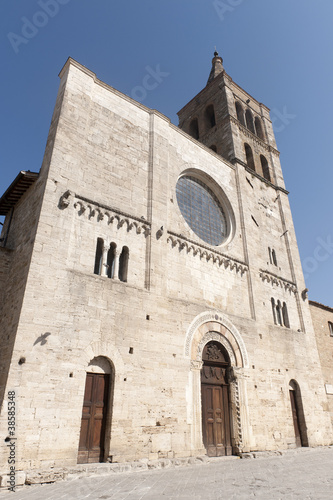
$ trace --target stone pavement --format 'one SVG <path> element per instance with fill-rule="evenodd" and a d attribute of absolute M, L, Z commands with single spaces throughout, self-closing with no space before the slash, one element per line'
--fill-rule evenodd
<path fill-rule="evenodd" d="M 78 477 L 53 484 L 26 486 L 17 489 L 15 493 L 2 491 L 0 495 L 0 500 L 63 500 L 71 499 L 122 500 L 245 500 L 254 498 L 264 500 L 333 500 L 333 447 L 306 449 L 285 451 L 282 456 L 259 454 L 258 458 L 252 459 L 218 458 L 202 464 L 148 471 L 124 473 L 112 473 L 90 477 Z"/>

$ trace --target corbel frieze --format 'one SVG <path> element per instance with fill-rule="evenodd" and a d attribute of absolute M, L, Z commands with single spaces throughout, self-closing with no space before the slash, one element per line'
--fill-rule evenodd
<path fill-rule="evenodd" d="M 172 248 L 178 248 L 179 251 L 183 251 L 194 256 L 197 256 L 201 259 L 207 262 L 210 262 L 220 267 L 231 270 L 231 271 L 235 269 L 236 273 L 240 272 L 242 276 L 248 269 L 248 266 L 244 263 L 240 262 L 225 255 L 221 253 L 187 239 L 181 235 L 177 235 L 174 233 L 168 232 L 167 242 L 170 243 Z"/>
<path fill-rule="evenodd" d="M 296 284 L 276 275 L 268 271 L 260 270 L 259 275 L 261 278 L 263 282 L 267 281 L 267 283 L 271 283 L 272 286 L 275 285 L 279 286 L 285 290 L 293 293 L 297 293 L 297 288 Z"/>
<path fill-rule="evenodd" d="M 135 230 L 137 234 L 143 233 L 145 237 L 151 234 L 151 224 L 143 217 L 139 218 L 116 209 L 85 198 L 70 191 L 66 191 L 61 197 L 58 205 L 60 209 L 67 209 L 71 204 L 79 216 L 83 216 L 88 219 L 98 223 L 104 221 L 107 225 L 115 223 L 118 229 L 125 226 L 128 231 Z"/>

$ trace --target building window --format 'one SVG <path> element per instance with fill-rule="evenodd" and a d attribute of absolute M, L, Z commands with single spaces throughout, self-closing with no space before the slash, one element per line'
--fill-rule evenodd
<path fill-rule="evenodd" d="M 250 169 L 255 171 L 255 167 L 253 155 L 251 147 L 247 144 L 245 142 L 244 146 L 245 150 L 246 160 L 247 165 Z"/>
<path fill-rule="evenodd" d="M 199 138 L 199 132 L 198 119 L 196 118 L 190 122 L 189 130 L 189 134 L 195 139 L 198 140 Z"/>
<path fill-rule="evenodd" d="M 235 104 L 236 110 L 237 118 L 242 125 L 245 126 L 244 111 L 242 106 L 238 100 Z"/>
<path fill-rule="evenodd" d="M 208 130 L 216 125 L 215 114 L 213 105 L 210 105 L 206 108 L 205 113 L 205 118 L 206 130 Z"/>
<path fill-rule="evenodd" d="M 285 302 L 283 302 L 282 311 L 283 323 L 286 328 L 290 328 L 289 318 L 288 315 L 287 306 Z"/>
<path fill-rule="evenodd" d="M 250 109 L 247 109 L 245 113 L 246 126 L 254 135 L 255 133 L 253 118 L 252 111 L 251 113 Z"/>
<path fill-rule="evenodd" d="M 120 281 L 125 282 L 127 282 L 128 265 L 129 257 L 129 250 L 127 246 L 124 246 L 120 255 L 119 260 L 119 271 L 118 276 Z"/>
<path fill-rule="evenodd" d="M 217 246 L 221 245 L 227 236 L 228 228 L 225 213 L 219 200 L 212 190 L 197 178 L 188 175 L 180 177 L 176 186 L 176 195 L 179 208 L 185 220 L 195 234 L 208 244 Z"/>
<path fill-rule="evenodd" d="M 268 163 L 266 158 L 262 155 L 260 155 L 261 166 L 262 166 L 263 177 L 269 181 L 271 181 L 271 180 Z"/>
<path fill-rule="evenodd" d="M 273 248 L 271 252 L 272 256 L 272 262 L 276 267 L 277 265 L 276 253 L 274 249 Z"/>
<path fill-rule="evenodd" d="M 107 258 L 107 274 L 108 278 L 114 278 L 114 274 L 116 259 L 116 245 L 115 243 L 111 243 L 108 251 Z"/>
<path fill-rule="evenodd" d="M 328 322 L 329 330 L 330 332 L 330 336 L 333 337 L 333 324 L 332 322 Z"/>
<path fill-rule="evenodd" d="M 273 315 L 274 324 L 277 324 L 276 317 L 276 309 L 275 302 L 274 298 L 271 298 L 272 311 Z"/>
<path fill-rule="evenodd" d="M 255 117 L 255 126 L 256 134 L 259 138 L 263 140 L 264 138 L 262 126 L 261 121 L 258 117 Z"/>
<path fill-rule="evenodd" d="M 99 275 L 101 274 L 102 264 L 103 255 L 104 243 L 103 239 L 99 238 L 98 237 L 97 242 L 96 248 L 95 259 L 94 274 Z"/>
<path fill-rule="evenodd" d="M 274 299 L 275 298 L 271 298 L 272 311 L 273 315 L 274 324 L 281 326 L 285 326 L 286 328 L 290 328 L 289 318 L 288 313 L 287 306 L 285 302 L 284 301 L 282 306 L 280 301 L 279 299 L 276 303 Z"/>

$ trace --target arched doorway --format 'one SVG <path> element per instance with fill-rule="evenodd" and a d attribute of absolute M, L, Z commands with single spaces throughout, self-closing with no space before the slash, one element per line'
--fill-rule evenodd
<path fill-rule="evenodd" d="M 231 455 L 232 451 L 230 421 L 229 400 L 229 386 L 227 378 L 227 371 L 230 366 L 230 360 L 226 350 L 218 341 L 210 341 L 204 346 L 202 357 L 203 365 L 201 371 L 202 420 L 202 428 L 203 442 L 209 456 L 218 456 Z"/>
<path fill-rule="evenodd" d="M 100 356 L 93 359 L 89 364 L 86 375 L 84 396 L 80 432 L 78 456 L 78 463 L 88 463 L 103 462 L 105 458 L 106 448 L 105 450 L 106 435 L 107 428 L 111 428 L 111 414 L 112 402 L 111 391 L 113 384 L 113 372 L 110 362 L 105 358 Z"/>
<path fill-rule="evenodd" d="M 308 441 L 305 421 L 303 408 L 301 395 L 299 386 L 295 380 L 291 380 L 289 384 L 289 390 L 294 431 L 295 433 L 295 441 L 296 447 L 308 447 Z"/>

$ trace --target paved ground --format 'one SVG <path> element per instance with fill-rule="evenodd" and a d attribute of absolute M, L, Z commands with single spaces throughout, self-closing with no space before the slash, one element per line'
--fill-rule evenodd
<path fill-rule="evenodd" d="M 0 500 L 10 499 L 19 500 L 65 500 L 69 499 L 118 500 L 244 500 L 250 499 L 273 500 L 333 500 L 333 447 L 330 448 L 309 449 L 296 453 L 292 451 L 286 453 L 282 456 L 274 456 L 252 459 L 215 459 L 212 463 L 183 467 L 149 471 L 112 474 L 90 477 L 82 477 L 47 485 L 25 486 L 17 489 L 15 493 L 1 491 Z"/>

